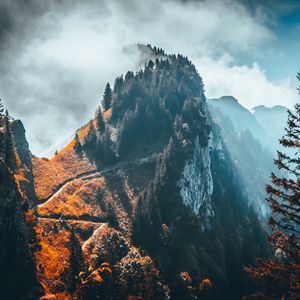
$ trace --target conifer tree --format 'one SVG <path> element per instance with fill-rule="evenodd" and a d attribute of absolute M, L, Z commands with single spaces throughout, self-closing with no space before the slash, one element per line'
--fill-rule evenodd
<path fill-rule="evenodd" d="M 97 136 L 96 135 L 96 131 L 92 119 L 89 124 L 89 128 L 86 136 L 84 142 L 84 146 L 86 150 L 90 151 L 94 151 L 96 147 Z"/>
<path fill-rule="evenodd" d="M 114 93 L 117 94 L 121 91 L 123 83 L 124 83 L 123 76 L 119 76 L 121 77 L 117 77 L 114 84 Z"/>
<path fill-rule="evenodd" d="M 15 148 L 14 143 L 13 137 L 10 126 L 9 119 L 8 111 L 6 109 L 5 124 L 5 132 L 4 151 L 4 160 L 5 162 L 9 167 L 14 168 L 16 160 Z"/>
<path fill-rule="evenodd" d="M 111 108 L 112 100 L 112 91 L 109 83 L 107 83 L 105 89 L 103 97 L 103 107 L 105 111 Z"/>
<path fill-rule="evenodd" d="M 3 117 L 4 115 L 4 107 L 2 101 L 2 99 L 0 99 L 0 117 Z"/>
<path fill-rule="evenodd" d="M 78 136 L 77 131 L 75 135 L 75 140 L 74 149 L 77 154 L 81 154 L 82 152 L 82 146 Z"/>
<path fill-rule="evenodd" d="M 100 134 L 104 133 L 105 129 L 105 123 L 103 119 L 101 108 L 100 106 L 99 106 L 96 111 L 95 115 L 96 121 L 97 130 Z"/>
<path fill-rule="evenodd" d="M 300 299 L 300 104 L 296 104 L 294 112 L 288 111 L 288 121 L 285 136 L 280 140 L 280 144 L 284 147 L 291 150 L 288 154 L 278 151 L 278 157 L 275 161 L 275 164 L 279 170 L 283 171 L 285 177 L 280 177 L 272 173 L 271 176 L 271 183 L 266 186 L 266 191 L 268 195 L 266 199 L 272 212 L 272 216 L 268 219 L 271 230 L 268 240 L 274 252 L 274 258 L 264 260 L 259 258 L 255 267 L 244 268 L 251 278 L 257 285 L 257 290 L 255 294 L 256 299 Z"/>
<path fill-rule="evenodd" d="M 4 146 L 5 144 L 4 132 L 0 130 L 0 157 L 3 157 Z M 2 99 L 0 99 L 0 127 L 3 127 L 4 125 L 4 107 L 2 101 Z"/>

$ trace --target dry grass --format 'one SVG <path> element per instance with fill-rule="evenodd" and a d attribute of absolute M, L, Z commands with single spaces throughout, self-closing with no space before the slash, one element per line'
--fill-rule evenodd
<path fill-rule="evenodd" d="M 57 288 L 64 285 L 62 281 L 62 274 L 69 268 L 70 254 L 70 250 L 66 242 L 70 237 L 70 232 L 66 231 L 58 222 L 47 220 L 39 220 L 36 231 L 40 246 L 40 250 L 35 253 L 37 262 L 39 279 L 44 288 L 46 293 L 52 293 L 57 290 Z M 69 299 L 65 293 L 55 292 L 56 297 L 59 299 Z"/>
<path fill-rule="evenodd" d="M 36 228 L 36 233 L 40 248 L 35 254 L 37 265 L 39 281 L 40 281 L 45 290 L 46 294 L 54 294 L 58 300 L 63 299 L 74 299 L 72 295 L 66 291 L 65 287 L 64 276 L 70 267 L 70 257 L 71 253 L 69 243 L 71 233 L 70 232 L 72 227 L 76 233 L 76 237 L 81 245 L 84 241 L 84 237 L 88 238 L 100 225 L 100 223 L 71 221 L 65 221 L 67 225 L 62 225 L 59 221 L 44 219 L 39 219 Z"/>
<path fill-rule="evenodd" d="M 40 217 L 34 228 L 40 248 L 35 252 L 39 280 L 45 289 L 45 293 L 55 295 L 57 299 L 76 299 L 66 291 L 66 275 L 70 267 L 70 259 L 71 251 L 69 243 L 72 228 L 83 251 L 83 258 L 87 264 L 94 269 L 99 267 L 99 262 L 119 262 L 120 267 L 124 268 L 131 263 L 133 254 L 134 261 L 143 267 L 153 266 L 150 258 L 141 256 L 138 250 L 130 246 L 131 224 L 129 213 L 123 205 L 127 201 L 133 206 L 140 191 L 133 188 L 138 185 L 143 186 L 141 182 L 139 169 L 135 169 L 124 174 L 114 172 L 101 177 L 87 180 L 75 179 L 69 182 L 56 194 L 48 201 L 36 207 Z M 69 144 L 50 160 L 42 158 L 33 157 L 33 172 L 36 192 L 39 199 L 44 199 L 52 195 L 58 187 L 69 179 L 74 178 L 80 174 L 96 170 L 96 166 L 85 157 L 78 156 L 74 150 L 74 139 Z M 107 222 L 108 207 L 112 210 L 121 231 L 116 230 L 106 225 L 101 225 L 99 218 L 103 222 Z M 82 143 L 88 131 L 89 122 L 77 131 Z M 103 118 L 108 119 L 111 114 L 111 109 L 103 113 Z M 34 224 L 34 217 L 32 213 L 25 217 Z M 68 220 L 60 221 L 58 216 L 62 216 Z M 22 181 L 22 172 L 18 175 Z M 95 223 L 89 220 L 98 220 Z M 132 265 L 130 270 L 135 270 Z"/>
<path fill-rule="evenodd" d="M 89 161 L 86 157 L 79 157 L 72 148 L 65 149 L 64 148 L 60 153 L 50 160 L 45 159 L 41 158 L 33 157 L 33 172 L 35 183 L 35 188 L 38 198 L 42 199 L 47 197 L 51 195 L 58 186 L 70 178 L 73 178 L 80 174 L 91 171 L 96 169 L 96 166 Z"/>
<path fill-rule="evenodd" d="M 104 217 L 101 209 L 97 201 L 100 193 L 104 193 L 105 185 L 105 180 L 102 178 L 97 178 L 87 181 L 81 179 L 77 179 L 67 184 L 61 193 L 60 193 L 44 204 L 38 206 L 38 212 L 41 216 L 62 215 L 69 218 L 79 219 L 88 216 L 90 219 Z M 110 197 L 109 193 L 105 193 L 104 197 Z"/>
<path fill-rule="evenodd" d="M 33 157 L 32 161 L 33 165 L 33 174 L 35 182 L 35 190 L 38 198 L 43 199 L 49 197 L 55 190 L 58 186 L 70 178 L 73 178 L 80 174 L 95 170 L 96 170 L 96 166 L 84 155 L 81 157 L 75 153 L 74 148 L 75 141 L 73 140 L 63 148 L 59 153 L 49 160 L 50 159 Z M 88 132 L 89 126 L 89 122 L 77 131 L 80 142 L 82 143 Z M 103 113 L 103 118 L 106 120 L 111 116 L 111 108 Z M 19 180 L 25 180 L 21 173 L 19 176 Z M 96 126 L 96 120 L 93 119 L 94 126 Z"/>

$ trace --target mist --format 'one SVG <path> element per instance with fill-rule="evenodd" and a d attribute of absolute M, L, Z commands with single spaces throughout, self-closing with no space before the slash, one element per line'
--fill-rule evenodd
<path fill-rule="evenodd" d="M 135 71 L 142 67 L 143 56 L 134 45 L 138 43 L 149 43 L 162 48 L 168 53 L 180 53 L 189 57 L 195 64 L 204 81 L 207 97 L 212 98 L 224 95 L 232 95 L 248 108 L 261 104 L 272 106 L 277 104 L 292 106 L 297 98 L 297 92 L 289 77 L 275 82 L 269 80 L 265 71 L 255 60 L 274 51 L 271 46 L 277 36 L 267 26 L 268 16 L 262 8 L 251 9 L 241 2 L 235 1 L 141 1 L 135 0 L 113 1 L 43 1 L 33 0 L 13 1 L 3 0 L 0 5 L 0 45 L 1 61 L 0 96 L 13 117 L 21 119 L 25 126 L 31 151 L 40 156 L 49 155 L 57 145 L 73 134 L 75 130 L 93 117 L 95 109 L 100 103 L 105 84 L 109 81 L 112 85 L 115 77 L 125 73 L 129 70 Z M 251 64 L 241 63 L 245 56 Z"/>

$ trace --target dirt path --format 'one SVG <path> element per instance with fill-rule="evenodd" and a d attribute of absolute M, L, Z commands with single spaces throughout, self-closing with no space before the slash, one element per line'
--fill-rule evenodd
<path fill-rule="evenodd" d="M 96 170 L 83 173 L 80 174 L 72 178 L 70 178 L 65 181 L 59 185 L 57 187 L 53 193 L 53 194 L 46 198 L 40 200 L 37 206 L 40 206 L 50 201 L 62 191 L 67 185 L 73 183 L 71 182 L 77 179 L 89 180 L 95 178 L 101 177 L 102 176 L 106 173 L 119 169 L 124 168 L 133 164 L 138 165 L 136 164 L 141 164 L 149 162 L 154 160 L 158 157 L 159 153 L 155 153 L 151 155 L 151 156 L 138 159 L 137 160 L 118 163 L 114 165 L 105 168 L 101 171 Z"/>
<path fill-rule="evenodd" d="M 103 219 L 99 218 L 88 218 L 90 217 L 84 218 L 75 218 L 71 216 L 68 217 L 68 216 L 57 215 L 45 216 L 37 214 L 37 219 L 40 220 L 45 219 L 55 221 L 71 221 L 81 223 L 85 223 L 102 224 L 106 224 Z"/>

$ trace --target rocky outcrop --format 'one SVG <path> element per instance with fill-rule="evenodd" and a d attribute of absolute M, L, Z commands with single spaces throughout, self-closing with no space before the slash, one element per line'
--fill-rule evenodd
<path fill-rule="evenodd" d="M 203 216 L 206 220 L 206 222 L 209 222 L 209 218 L 213 216 L 213 212 L 211 202 L 211 195 L 213 191 L 213 182 L 211 172 L 209 146 L 201 147 L 199 141 L 199 137 L 197 136 L 194 143 L 194 152 L 192 158 L 186 162 L 182 173 L 182 177 L 179 182 L 180 189 L 180 193 L 182 197 L 184 204 L 191 208 L 195 214 Z"/>
<path fill-rule="evenodd" d="M 208 113 L 202 80 L 195 67 L 186 57 L 163 54 L 154 50 L 152 58 L 161 58 L 148 62 L 144 69 L 135 74 L 131 72 L 116 79 L 113 91 L 112 107 L 101 115 L 101 127 L 96 118 L 77 131 L 77 144 L 81 144 L 80 152 L 76 150 L 74 139 L 51 160 L 33 158 L 33 170 L 35 186 L 39 199 L 31 213 L 37 246 L 34 252 L 39 280 L 44 288 L 44 299 L 75 299 L 240 299 L 245 287 L 242 266 L 264 253 L 263 232 L 254 213 L 249 206 L 236 168 L 221 137 L 220 132 Z M 6 244 L 2 257 L 22 255 L 25 265 L 20 265 L 21 274 L 30 264 L 26 247 L 26 232 L 20 208 L 21 196 L 14 187 L 12 174 L 4 186 L 11 186 L 11 192 L 4 193 L 3 212 L 3 231 L 13 244 Z M 25 199 L 33 197 L 30 156 L 22 125 L 18 122 L 13 125 L 17 151 L 24 176 L 28 183 L 16 177 Z M 19 291 L 25 295 L 28 291 L 24 288 Z M 11 246 L 16 253 L 7 251 Z M 10 281 L 18 279 L 12 275 Z"/>
<path fill-rule="evenodd" d="M 34 186 L 34 182 L 32 168 L 32 157 L 27 140 L 25 134 L 25 128 L 20 120 L 16 120 L 11 123 L 11 129 L 13 134 L 14 140 L 15 149 L 17 154 L 18 159 L 18 163 L 16 173 L 21 192 L 23 193 L 23 199 L 26 203 L 27 206 L 32 207 L 34 203 L 36 198 Z"/>
<path fill-rule="evenodd" d="M 0 283 L 1 299 L 34 299 L 38 296 L 38 292 L 36 289 L 36 285 L 35 271 L 32 256 L 28 248 L 28 234 L 26 225 L 23 218 L 23 214 L 21 208 L 21 204 L 22 198 L 17 188 L 13 175 L 4 164 L 2 160 L 0 160 L 0 235 L 1 239 L 0 256 Z"/>

